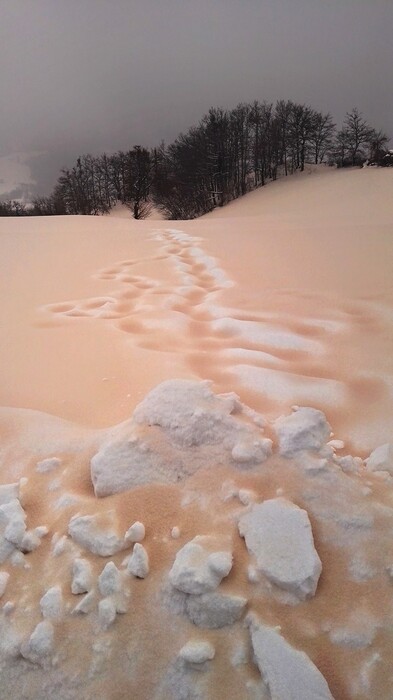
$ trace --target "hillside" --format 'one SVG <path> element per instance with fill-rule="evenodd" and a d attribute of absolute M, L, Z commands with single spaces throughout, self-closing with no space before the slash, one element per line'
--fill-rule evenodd
<path fill-rule="evenodd" d="M 119 212 L 103 217 L 0 218 L 1 323 L 0 372 L 0 699 L 20 696 L 29 700 L 83 698 L 158 700 L 279 699 L 390 700 L 392 683 L 391 528 L 392 510 L 393 328 L 392 320 L 393 172 L 388 169 L 335 170 L 320 168 L 270 184 L 195 221 L 132 220 Z"/>

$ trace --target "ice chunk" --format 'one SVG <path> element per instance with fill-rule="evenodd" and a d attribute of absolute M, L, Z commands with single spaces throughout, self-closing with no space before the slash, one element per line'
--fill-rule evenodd
<path fill-rule="evenodd" d="M 61 588 L 60 586 L 54 586 L 47 590 L 47 591 L 41 599 L 40 602 L 40 606 L 41 612 L 44 618 L 51 618 L 58 619 L 62 616 L 63 608 L 63 598 Z"/>
<path fill-rule="evenodd" d="M 71 590 L 73 594 L 81 594 L 86 593 L 90 591 L 92 586 L 92 570 L 90 562 L 86 559 L 78 558 L 73 561 L 73 577 L 71 585 Z"/>
<path fill-rule="evenodd" d="M 389 443 L 385 443 L 374 450 L 366 461 L 366 466 L 367 470 L 372 471 L 384 471 L 389 472 L 389 474 L 393 475 L 393 446 Z"/>
<path fill-rule="evenodd" d="M 116 609 L 115 602 L 110 598 L 104 598 L 99 602 L 98 611 L 98 615 L 100 624 L 102 629 L 106 630 L 112 625 L 116 618 Z"/>
<path fill-rule="evenodd" d="M 248 601 L 244 597 L 232 595 L 222 595 L 215 592 L 198 595 L 193 595 L 189 596 L 186 602 L 186 611 L 188 616 L 193 623 L 200 627 L 215 629 L 234 624 L 241 616 Z"/>
<path fill-rule="evenodd" d="M 330 437 L 331 432 L 331 428 L 326 419 L 325 415 L 319 410 L 311 408 L 300 408 L 289 416 L 282 417 L 275 421 L 275 427 L 279 440 L 280 453 L 285 456 L 289 456 L 301 450 L 320 450 Z"/>
<path fill-rule="evenodd" d="M 293 593 L 303 600 L 314 595 L 322 567 L 319 557 L 315 549 L 311 527 L 307 512 L 283 498 L 276 498 L 252 506 L 248 513 L 241 517 L 239 521 L 239 532 L 245 538 L 247 549 L 256 559 L 257 567 L 271 581 L 281 588 Z"/>
<path fill-rule="evenodd" d="M 270 692 L 270 697 L 276 700 L 334 700 L 327 683 L 321 673 L 304 652 L 294 649 L 275 629 L 259 623 L 254 616 L 250 617 L 248 622 L 250 631 L 252 644 L 256 662 L 265 684 Z"/>
<path fill-rule="evenodd" d="M 55 457 L 47 458 L 37 463 L 36 467 L 36 471 L 40 473 L 45 473 L 50 472 L 57 468 L 61 465 L 61 460 Z"/>
<path fill-rule="evenodd" d="M 0 572 L 0 598 L 4 595 L 8 582 L 10 575 L 8 572 Z"/>
<path fill-rule="evenodd" d="M 128 561 L 127 568 L 127 572 L 138 578 L 145 579 L 149 572 L 149 560 L 148 555 L 144 547 L 139 543 L 135 543 L 132 554 Z"/>
<path fill-rule="evenodd" d="M 108 562 L 105 566 L 103 570 L 98 579 L 98 584 L 101 595 L 105 596 L 109 596 L 120 592 L 122 587 L 121 574 L 114 563 L 115 562 Z"/>
<path fill-rule="evenodd" d="M 51 653 L 53 649 L 54 639 L 54 629 L 52 624 L 49 620 L 45 620 L 39 623 L 38 623 L 28 641 L 21 645 L 21 650 L 20 650 L 23 657 L 35 663 L 42 664 Z"/>
<path fill-rule="evenodd" d="M 68 531 L 73 540 L 81 546 L 95 554 L 102 556 L 111 556 L 120 551 L 126 548 L 127 544 L 124 539 L 119 537 L 113 529 L 104 529 L 99 520 L 98 515 L 90 515 L 80 516 L 76 515 L 70 520 L 69 524 Z"/>
<path fill-rule="evenodd" d="M 180 530 L 178 526 L 174 526 L 171 530 L 171 537 L 174 539 L 178 539 L 180 536 Z"/>
<path fill-rule="evenodd" d="M 190 640 L 179 650 L 179 657 L 187 663 L 194 664 L 201 664 L 213 659 L 215 655 L 215 650 L 213 645 L 209 641 L 195 640 Z"/>
<path fill-rule="evenodd" d="M 125 540 L 132 543 L 144 541 L 143 540 L 145 537 L 145 527 L 143 523 L 136 521 L 127 531 L 125 535 Z"/>
<path fill-rule="evenodd" d="M 169 575 L 169 579 L 174 587 L 183 592 L 196 595 L 206 593 L 216 589 L 224 577 L 228 575 L 232 567 L 232 553 L 230 546 L 229 539 L 210 536 L 197 536 L 183 547 L 177 554 Z"/>

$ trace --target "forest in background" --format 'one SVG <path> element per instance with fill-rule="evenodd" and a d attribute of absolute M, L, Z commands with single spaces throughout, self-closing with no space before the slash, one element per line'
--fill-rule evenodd
<path fill-rule="evenodd" d="M 346 114 L 342 128 L 337 130 L 331 115 L 317 111 L 306 105 L 280 100 L 275 104 L 263 102 L 241 103 L 233 109 L 211 108 L 198 124 L 182 134 L 171 144 L 150 149 L 137 145 L 130 150 L 96 156 L 88 154 L 80 156 L 73 167 L 62 169 L 52 193 L 46 197 L 36 197 L 29 206 L 13 200 L 0 202 L 0 216 L 39 216 L 73 214 L 92 215 L 108 213 L 118 201 L 126 205 L 135 219 L 145 219 L 153 206 L 161 211 L 169 219 L 191 219 L 200 216 L 280 177 L 304 170 L 306 163 L 327 163 L 339 167 L 360 166 L 365 162 L 382 166 L 393 166 L 393 154 L 385 149 L 389 139 L 382 131 L 371 127 L 356 108 Z"/>

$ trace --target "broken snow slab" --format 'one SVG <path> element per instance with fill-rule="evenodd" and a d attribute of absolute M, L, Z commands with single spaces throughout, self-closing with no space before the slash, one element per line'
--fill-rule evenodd
<path fill-rule="evenodd" d="M 262 436 L 262 431 L 234 393 L 215 395 L 211 390 L 209 381 L 167 380 L 153 389 L 135 409 L 132 419 L 111 431 L 107 440 L 91 460 L 91 477 L 96 496 L 102 497 L 150 483 L 179 483 L 208 464 L 228 464 L 241 469 L 249 469 L 267 459 L 272 454 L 272 441 Z"/>
<path fill-rule="evenodd" d="M 324 677 L 306 654 L 294 648 L 273 628 L 260 623 L 255 616 L 249 616 L 248 623 L 256 662 L 265 684 L 270 692 L 270 697 L 276 700 L 334 700 Z"/>
<path fill-rule="evenodd" d="M 314 595 L 316 590 L 322 567 L 320 559 L 314 545 L 311 526 L 307 512 L 284 498 L 276 498 L 252 505 L 250 509 L 239 521 L 239 534 L 244 537 L 249 553 L 255 557 L 257 569 L 263 573 L 270 581 L 279 587 L 296 595 L 300 600 L 304 600 Z"/>
<path fill-rule="evenodd" d="M 285 456 L 291 456 L 302 450 L 310 450 L 319 451 L 327 442 L 331 434 L 331 428 L 327 421 L 325 416 L 322 411 L 312 408 L 299 408 L 288 416 L 281 417 L 275 421 L 275 428 L 278 436 L 280 453 Z"/>

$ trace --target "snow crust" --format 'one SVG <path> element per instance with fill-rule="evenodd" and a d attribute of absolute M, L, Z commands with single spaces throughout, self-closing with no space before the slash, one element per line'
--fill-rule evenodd
<path fill-rule="evenodd" d="M 284 498 L 276 498 L 257 504 L 252 505 L 248 513 L 241 517 L 239 521 L 239 533 L 244 537 L 248 551 L 255 557 L 257 567 L 270 581 L 283 589 L 295 594 L 301 600 L 312 597 L 315 593 L 322 568 L 321 561 L 315 549 L 311 527 L 307 512 Z"/>

